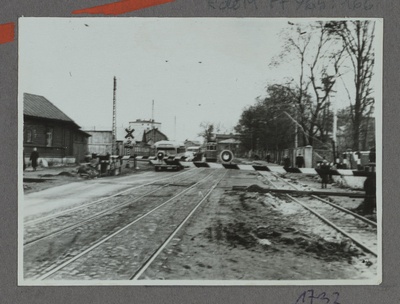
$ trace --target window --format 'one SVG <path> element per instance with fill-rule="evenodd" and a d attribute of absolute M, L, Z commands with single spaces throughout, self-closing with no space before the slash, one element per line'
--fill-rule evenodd
<path fill-rule="evenodd" d="M 26 132 L 26 141 L 27 143 L 31 143 L 32 141 L 32 136 L 33 138 L 32 134 L 32 130 L 31 129 L 27 129 Z"/>
<path fill-rule="evenodd" d="M 53 128 L 48 128 L 46 132 L 46 147 L 51 147 L 53 144 Z"/>
<path fill-rule="evenodd" d="M 207 150 L 211 151 L 218 150 L 216 148 L 216 144 L 214 143 L 210 144 L 207 145 Z"/>
<path fill-rule="evenodd" d="M 26 143 L 33 143 L 37 136 L 36 131 L 36 129 L 28 126 L 25 126 L 24 129 L 24 139 Z"/>

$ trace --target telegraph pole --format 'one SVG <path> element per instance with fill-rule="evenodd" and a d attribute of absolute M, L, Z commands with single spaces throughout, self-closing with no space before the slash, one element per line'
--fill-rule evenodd
<path fill-rule="evenodd" d="M 116 77 L 114 76 L 113 95 L 113 109 L 112 128 L 112 149 L 111 154 L 114 155 L 116 154 Z"/>
<path fill-rule="evenodd" d="M 154 100 L 152 100 L 152 120 L 151 118 L 152 123 L 152 127 L 153 141 L 153 146 L 155 143 L 155 134 L 154 119 Z"/>
<path fill-rule="evenodd" d="M 336 103 L 334 103 L 333 106 L 333 129 L 332 136 L 333 154 L 333 162 L 336 163 L 337 153 L 338 155 L 337 146 L 337 110 Z"/>

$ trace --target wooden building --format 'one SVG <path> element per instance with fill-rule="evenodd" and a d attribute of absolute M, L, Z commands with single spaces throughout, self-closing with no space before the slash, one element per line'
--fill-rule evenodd
<path fill-rule="evenodd" d="M 155 129 L 147 130 L 146 130 L 143 132 L 142 143 L 144 143 L 151 146 L 155 144 L 157 142 L 164 140 L 168 140 L 168 137 L 157 128 L 153 128 Z"/>
<path fill-rule="evenodd" d="M 23 139 L 24 155 L 27 159 L 35 146 L 38 150 L 40 158 L 45 158 L 50 165 L 57 163 L 75 163 L 83 161 L 85 156 L 88 152 L 88 146 L 87 146 L 89 134 L 81 130 L 79 126 L 69 117 L 43 96 L 24 93 L 24 120 Z"/>
<path fill-rule="evenodd" d="M 91 135 L 91 136 L 88 140 L 88 148 L 89 154 L 96 153 L 96 154 L 105 155 L 108 153 L 112 154 L 112 141 L 113 137 L 112 135 L 112 131 L 104 130 L 86 130 L 84 131 Z"/>

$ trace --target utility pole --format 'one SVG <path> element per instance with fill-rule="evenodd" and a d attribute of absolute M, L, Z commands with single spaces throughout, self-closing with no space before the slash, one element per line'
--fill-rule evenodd
<path fill-rule="evenodd" d="M 151 118 L 152 122 L 152 126 L 153 140 L 153 146 L 155 143 L 155 135 L 154 120 L 154 100 L 152 100 L 152 120 Z"/>
<path fill-rule="evenodd" d="M 114 75 L 113 97 L 113 108 L 112 127 L 112 149 L 111 154 L 114 155 L 116 154 L 116 78 Z"/>
<path fill-rule="evenodd" d="M 333 103 L 332 107 L 333 109 L 333 127 L 332 136 L 333 154 L 333 162 L 336 163 L 337 153 L 336 147 L 337 139 L 337 110 L 336 103 Z"/>

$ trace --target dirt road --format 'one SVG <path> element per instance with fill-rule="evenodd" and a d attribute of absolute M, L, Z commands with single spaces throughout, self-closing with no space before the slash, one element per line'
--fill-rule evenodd
<path fill-rule="evenodd" d="M 337 231 L 327 226 L 299 205 L 268 194 L 231 190 L 235 186 L 253 186 L 267 187 L 268 177 L 252 171 L 213 169 L 186 169 L 180 172 L 146 172 L 129 176 L 107 178 L 64 185 L 26 195 L 23 204 L 25 220 L 24 229 L 24 271 L 26 280 L 49 280 L 55 282 L 66 282 L 73 280 L 198 280 L 203 282 L 215 280 L 238 281 L 253 280 L 260 281 L 291 280 L 374 280 L 377 276 L 377 259 L 354 246 L 349 246 Z"/>

